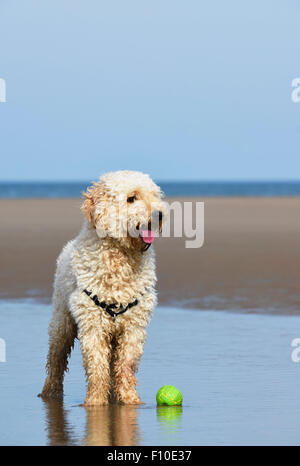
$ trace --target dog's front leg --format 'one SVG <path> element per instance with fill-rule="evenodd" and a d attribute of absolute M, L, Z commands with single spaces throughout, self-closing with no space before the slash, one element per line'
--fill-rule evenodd
<path fill-rule="evenodd" d="M 140 404 L 142 403 L 136 390 L 137 381 L 135 373 L 137 371 L 139 362 L 142 355 L 146 334 L 144 328 L 138 328 L 134 326 L 130 327 L 125 327 L 124 332 L 118 337 L 114 358 L 114 378 L 115 390 L 118 401 L 124 404 Z"/>
<path fill-rule="evenodd" d="M 109 335 L 105 334 L 100 327 L 86 325 L 80 328 L 79 337 L 83 358 L 83 362 L 86 374 L 87 382 L 87 393 L 85 401 L 85 405 L 107 405 L 108 403 L 110 388 L 110 370 L 111 348 L 111 343 Z"/>

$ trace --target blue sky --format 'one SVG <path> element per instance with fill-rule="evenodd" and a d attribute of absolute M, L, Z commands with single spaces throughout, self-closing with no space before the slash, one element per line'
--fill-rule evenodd
<path fill-rule="evenodd" d="M 299 45 L 300 41 L 299 15 L 300 6 L 297 0 L 232 1 L 168 0 L 120 0 L 104 1 L 53 0 L 45 2 L 34 0 L 0 0 L 0 77 L 6 79 L 7 103 L 0 103 L 0 180 L 93 180 L 102 172 L 119 169 L 138 169 L 150 173 L 155 179 L 174 180 L 300 179 L 300 103 L 296 104 L 291 101 L 291 81 L 300 75 Z"/>

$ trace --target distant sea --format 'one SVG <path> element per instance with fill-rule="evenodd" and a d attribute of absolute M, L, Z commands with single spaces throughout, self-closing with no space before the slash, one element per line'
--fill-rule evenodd
<path fill-rule="evenodd" d="M 247 197 L 256 196 L 260 197 L 291 196 L 300 196 L 300 181 L 288 182 L 276 181 L 272 182 L 268 181 L 252 182 L 232 182 L 228 181 L 224 182 L 215 181 L 205 182 L 201 181 L 197 182 L 171 182 L 157 181 L 167 196 L 174 196 L 183 197 L 187 196 L 196 197 L 220 197 L 224 196 L 235 197 Z M 72 198 L 81 197 L 81 192 L 85 190 L 91 182 L 0 182 L 0 198 Z"/>

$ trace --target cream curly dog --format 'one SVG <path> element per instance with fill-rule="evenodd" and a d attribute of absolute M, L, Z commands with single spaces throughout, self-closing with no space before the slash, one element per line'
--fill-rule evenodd
<path fill-rule="evenodd" d="M 58 399 L 63 396 L 63 381 L 69 355 L 77 336 L 80 342 L 87 382 L 86 405 L 106 405 L 113 395 L 119 403 L 138 405 L 141 401 L 135 388 L 137 384 L 135 374 L 142 353 L 146 335 L 146 329 L 156 302 L 155 284 L 156 280 L 154 252 L 150 246 L 160 229 L 165 209 L 160 188 L 146 174 L 132 171 L 120 171 L 104 175 L 87 190 L 82 208 L 86 218 L 79 235 L 65 246 L 58 259 L 54 286 L 53 305 L 54 309 L 49 329 L 49 350 L 47 364 L 47 375 L 41 397 Z"/>

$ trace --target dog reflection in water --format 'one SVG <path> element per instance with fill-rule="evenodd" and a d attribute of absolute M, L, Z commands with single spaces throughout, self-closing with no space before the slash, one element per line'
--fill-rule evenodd
<path fill-rule="evenodd" d="M 110 406 L 86 407 L 87 417 L 85 438 L 83 443 L 90 446 L 97 445 L 120 446 L 131 446 L 140 444 L 140 438 L 138 430 L 137 415 L 137 408 L 133 406 L 109 405 Z"/>
<path fill-rule="evenodd" d="M 48 441 L 48 445 L 76 445 L 80 444 L 92 446 L 131 446 L 140 444 L 140 437 L 138 429 L 137 416 L 137 408 L 134 406 L 125 406 L 113 404 L 106 406 L 80 408 L 85 410 L 86 416 L 86 425 L 83 434 L 83 439 L 79 438 L 78 434 L 68 420 L 67 409 L 64 407 L 63 402 L 51 401 L 45 401 Z"/>

